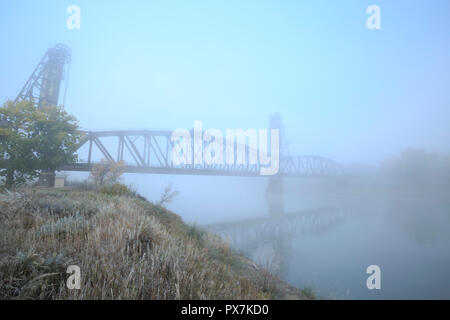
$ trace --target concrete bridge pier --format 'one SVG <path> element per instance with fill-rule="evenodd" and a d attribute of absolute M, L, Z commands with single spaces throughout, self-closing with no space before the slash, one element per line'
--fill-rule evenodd
<path fill-rule="evenodd" d="M 280 216 L 284 214 L 284 201 L 283 197 L 284 193 L 284 182 L 282 177 L 272 176 L 268 178 L 267 186 L 265 194 L 268 206 L 270 216 Z"/>
<path fill-rule="evenodd" d="M 41 171 L 38 181 L 38 185 L 44 187 L 54 187 L 55 183 L 55 171 Z"/>
<path fill-rule="evenodd" d="M 282 176 L 269 176 L 266 191 L 266 198 L 268 203 L 269 215 L 272 216 L 280 216 L 284 214 L 284 182 Z M 275 129 L 279 131 L 279 152 L 280 156 L 285 156 L 288 154 L 288 150 L 286 142 L 284 135 L 284 127 L 282 119 L 280 114 L 276 113 L 269 116 L 269 126 L 271 129 Z"/>

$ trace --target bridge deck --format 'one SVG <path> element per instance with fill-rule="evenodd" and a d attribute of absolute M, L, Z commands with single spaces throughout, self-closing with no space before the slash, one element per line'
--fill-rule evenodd
<path fill-rule="evenodd" d="M 87 159 L 75 164 L 62 166 L 59 170 L 68 171 L 90 171 L 96 163 L 93 159 L 92 153 L 94 148 L 100 151 L 101 157 L 111 163 L 123 161 L 125 153 L 132 162 L 126 161 L 125 172 L 131 173 L 194 175 L 225 176 L 239 176 L 254 177 L 261 176 L 260 170 L 266 166 L 259 163 L 251 163 L 249 154 L 256 151 L 247 146 L 243 147 L 245 155 L 245 164 L 216 164 L 212 165 L 204 164 L 186 164 L 176 165 L 171 161 L 173 144 L 170 131 L 143 130 L 122 131 L 83 132 L 84 136 L 77 150 L 87 144 L 89 148 Z M 317 178 L 332 177 L 339 175 L 342 171 L 340 166 L 332 160 L 317 156 L 291 156 L 287 157 L 280 157 L 277 176 Z M 103 139 L 111 139 L 115 141 L 113 145 L 106 143 Z M 235 145 L 235 155 L 237 149 L 239 145 Z"/>

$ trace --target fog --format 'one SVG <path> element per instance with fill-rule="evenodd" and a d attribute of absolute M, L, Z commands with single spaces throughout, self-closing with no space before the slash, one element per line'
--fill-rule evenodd
<path fill-rule="evenodd" d="M 338 179 L 316 179 L 284 178 L 283 200 L 285 211 L 282 216 L 270 217 L 266 196 L 267 178 L 224 177 L 126 174 L 124 179 L 151 201 L 157 202 L 165 185 L 172 183 L 180 193 L 167 207 L 181 216 L 184 221 L 220 235 L 235 249 L 251 258 L 260 266 L 268 269 L 295 286 L 312 288 L 319 297 L 335 299 L 446 299 L 450 297 L 450 276 L 447 271 L 450 264 L 450 211 L 449 182 L 450 172 L 442 166 L 439 178 L 420 177 L 419 172 L 428 166 L 423 162 L 416 162 L 424 152 L 420 151 L 407 151 L 400 157 L 379 167 L 362 170 L 349 168 L 346 175 Z M 368 290 L 366 286 L 366 268 L 370 265 L 379 265 L 382 271 L 381 290 Z M 412 164 L 411 170 L 399 176 L 400 171 L 408 166 L 408 162 Z M 429 170 L 434 172 L 437 164 Z"/>
<path fill-rule="evenodd" d="M 326 178 L 286 177 L 279 193 L 285 210 L 274 216 L 270 214 L 267 195 L 268 177 L 230 177 L 196 175 L 124 173 L 123 182 L 133 186 L 140 195 L 155 203 L 166 185 L 172 184 L 179 194 L 167 207 L 189 223 L 219 234 L 235 249 L 250 257 L 261 267 L 267 268 L 294 286 L 312 288 L 319 297 L 345 299 L 450 298 L 450 96 L 447 91 L 450 77 L 450 32 L 448 16 L 450 4 L 446 1 L 412 3 L 408 1 L 380 2 L 383 20 L 381 30 L 367 30 L 367 3 L 344 1 L 331 4 L 327 1 L 286 1 L 206 3 L 113 2 L 78 1 L 83 19 L 80 30 L 67 30 L 67 2 L 41 1 L 39 6 L 27 2 L 6 0 L 0 6 L 0 38 L 4 48 L 0 53 L 0 101 L 13 100 L 47 49 L 57 43 L 66 43 L 72 51 L 65 110 L 79 118 L 81 129 L 94 131 L 139 129 L 158 130 L 192 129 L 194 121 L 203 121 L 205 128 L 228 129 L 268 129 L 270 114 L 277 113 L 282 117 L 287 156 L 315 155 L 331 159 L 344 168 L 340 176 Z M 381 270 L 381 290 L 369 290 L 366 285 L 369 265 L 378 265 Z M 64 172 L 70 180 L 88 179 L 88 173 Z M 80 151 L 80 157 L 86 159 L 86 149 Z M 93 156 L 97 162 L 102 157 L 98 152 Z"/>

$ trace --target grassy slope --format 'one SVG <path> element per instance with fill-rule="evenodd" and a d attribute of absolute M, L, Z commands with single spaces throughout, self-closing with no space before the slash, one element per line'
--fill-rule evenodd
<path fill-rule="evenodd" d="M 179 216 L 169 211 L 151 204 L 142 198 L 134 196 L 115 196 L 93 191 L 83 191 L 67 188 L 58 190 L 50 189 L 33 189 L 11 194 L 0 194 L 0 299 L 20 298 L 52 299 L 306 299 L 307 292 L 289 286 L 264 270 L 258 268 L 248 259 L 233 252 L 226 244 L 216 237 L 184 224 Z M 65 283 L 67 276 L 66 269 L 71 263 L 81 267 L 82 281 L 81 290 L 67 290 Z"/>

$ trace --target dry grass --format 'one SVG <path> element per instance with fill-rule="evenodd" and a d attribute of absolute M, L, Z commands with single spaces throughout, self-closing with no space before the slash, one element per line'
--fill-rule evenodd
<path fill-rule="evenodd" d="M 304 298 L 300 290 L 290 287 L 265 271 L 257 269 L 251 261 L 235 253 L 221 240 L 194 227 L 185 225 L 179 216 L 135 196 L 117 196 L 94 191 L 83 191 L 69 188 L 59 190 L 43 189 L 29 189 L 14 193 L 0 193 L 0 299 L 237 299 Z M 69 264 L 77 264 L 81 269 L 81 290 L 66 289 L 66 269 Z"/>

